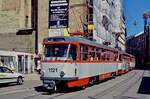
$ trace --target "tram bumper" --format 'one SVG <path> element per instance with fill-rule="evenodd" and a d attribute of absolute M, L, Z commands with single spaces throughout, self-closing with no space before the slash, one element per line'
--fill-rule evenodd
<path fill-rule="evenodd" d="M 70 81 L 74 80 L 78 80 L 78 77 L 65 77 L 63 78 L 59 77 L 61 78 L 57 77 L 41 77 L 41 79 L 43 83 L 43 87 L 49 90 L 55 90 L 56 92 L 57 88 L 57 85 L 62 84 L 60 83 Z"/>
<path fill-rule="evenodd" d="M 43 83 L 43 87 L 49 90 L 54 90 L 52 89 L 56 90 L 56 85 L 55 81 L 48 81 Z"/>

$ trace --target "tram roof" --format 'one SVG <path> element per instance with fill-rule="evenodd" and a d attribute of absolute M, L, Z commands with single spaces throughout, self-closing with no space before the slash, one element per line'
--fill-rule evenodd
<path fill-rule="evenodd" d="M 91 41 L 84 38 L 78 37 L 64 36 L 55 36 L 53 37 L 48 37 L 44 39 L 44 41 L 47 40 L 45 41 L 54 42 L 60 42 L 58 41 L 63 42 L 61 41 L 68 42 L 79 42 L 83 44 L 92 45 L 90 46 L 95 46 L 105 49 L 116 51 L 121 54 L 124 54 L 130 56 L 134 56 L 123 51 L 121 51 L 117 49 L 109 47 L 108 46 L 97 43 L 95 41 Z"/>
<path fill-rule="evenodd" d="M 91 41 L 84 38 L 78 37 L 62 36 L 56 36 L 54 37 L 49 37 L 44 39 L 44 41 L 47 40 L 45 41 L 53 42 L 57 41 L 60 42 L 58 41 L 62 42 L 60 41 L 69 42 L 79 42 L 83 44 L 91 45 L 92 46 L 96 46 L 102 48 L 111 50 L 115 51 L 119 51 L 117 49 L 113 48 L 100 44 L 96 43 L 95 41 Z"/>
<path fill-rule="evenodd" d="M 78 37 L 64 36 L 56 36 L 54 37 L 50 37 L 43 39 L 50 42 L 54 42 L 56 41 L 60 42 L 58 41 L 63 42 L 61 41 L 68 42 L 79 42 L 83 44 L 92 45 L 90 46 L 95 46 L 106 49 L 116 51 L 121 54 L 124 54 L 130 56 L 134 56 L 123 51 L 120 51 L 114 48 L 109 47 L 105 45 L 99 44 L 94 41 L 91 41 L 84 38 Z"/>

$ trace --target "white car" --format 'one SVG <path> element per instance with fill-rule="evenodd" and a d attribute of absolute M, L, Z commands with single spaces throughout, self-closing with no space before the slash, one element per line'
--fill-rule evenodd
<path fill-rule="evenodd" d="M 13 71 L 6 67 L 0 66 L 0 84 L 11 83 L 17 83 L 19 85 L 23 84 L 23 78 L 24 78 L 22 74 L 13 72 Z"/>

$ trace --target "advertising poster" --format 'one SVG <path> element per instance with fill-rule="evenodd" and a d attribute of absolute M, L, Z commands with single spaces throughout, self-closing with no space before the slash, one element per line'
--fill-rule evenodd
<path fill-rule="evenodd" d="M 68 13 L 69 9 L 68 11 L 69 7 L 69 0 L 49 0 L 49 29 L 56 29 L 68 27 L 68 15 L 69 11 Z"/>

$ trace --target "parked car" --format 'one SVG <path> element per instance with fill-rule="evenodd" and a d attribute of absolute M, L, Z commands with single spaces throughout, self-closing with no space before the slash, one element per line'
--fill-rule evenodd
<path fill-rule="evenodd" d="M 2 66 L 0 66 L 0 84 L 11 83 L 17 83 L 19 85 L 23 84 L 24 80 L 23 81 L 23 77 L 24 79 L 23 74 L 17 73 L 13 71 L 6 67 Z"/>

